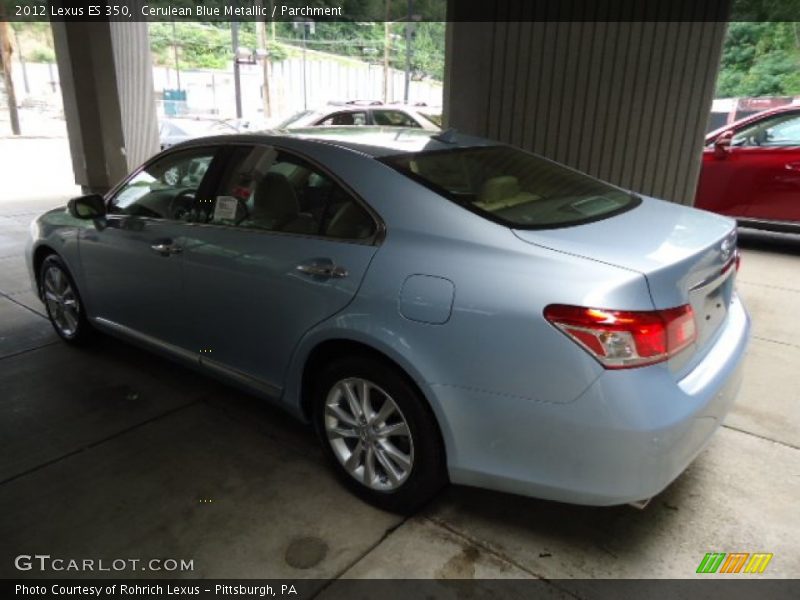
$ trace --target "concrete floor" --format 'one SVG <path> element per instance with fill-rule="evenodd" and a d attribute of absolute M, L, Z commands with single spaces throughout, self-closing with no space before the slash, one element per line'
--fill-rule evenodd
<path fill-rule="evenodd" d="M 800 494 L 800 315 L 800 241 L 776 236 L 742 235 L 743 260 L 738 287 L 754 317 L 754 335 L 742 392 L 734 410 L 709 447 L 682 476 L 642 512 L 625 506 L 607 509 L 572 506 L 453 486 L 419 514 L 405 519 L 370 508 L 343 490 L 332 476 L 311 433 L 279 411 L 258 400 L 118 341 L 102 338 L 90 349 L 73 349 L 58 341 L 29 289 L 21 255 L 29 221 L 41 210 L 62 201 L 57 199 L 0 200 L 0 577 L 21 576 L 12 565 L 17 554 L 44 553 L 61 557 L 194 559 L 194 571 L 183 576 L 227 578 L 514 578 L 691 578 L 705 552 L 774 552 L 774 557 L 763 577 L 800 578 L 800 522 L 796 505 Z M 548 597 L 566 597 L 558 582 L 545 583 Z M 322 597 L 346 597 L 337 584 L 325 588 Z"/>

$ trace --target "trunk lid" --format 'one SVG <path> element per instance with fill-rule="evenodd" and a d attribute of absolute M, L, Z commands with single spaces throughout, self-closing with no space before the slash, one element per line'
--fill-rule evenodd
<path fill-rule="evenodd" d="M 668 202 L 644 197 L 639 206 L 619 215 L 579 226 L 540 230 L 514 230 L 515 235 L 526 242 L 639 272 L 646 278 L 655 309 L 671 308 L 689 303 L 694 310 L 698 339 L 692 351 L 684 351 L 670 361 L 672 370 L 681 371 L 696 356 L 709 346 L 724 321 L 732 298 L 735 269 L 731 262 L 736 254 L 736 225 L 732 219 Z M 617 307 L 596 307 L 612 309 Z"/>

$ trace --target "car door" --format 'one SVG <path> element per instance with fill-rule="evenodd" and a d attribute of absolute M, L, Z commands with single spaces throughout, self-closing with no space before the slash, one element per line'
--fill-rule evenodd
<path fill-rule="evenodd" d="M 728 152 L 720 152 L 711 147 L 705 150 L 703 158 L 703 169 L 698 188 L 697 206 L 733 216 L 762 220 L 783 221 L 800 221 L 800 111 L 786 111 L 748 124 L 734 132 Z"/>
<path fill-rule="evenodd" d="M 267 146 L 254 145 L 233 147 L 221 175 L 205 225 L 193 227 L 192 236 L 185 243 L 183 257 L 185 296 L 192 306 L 194 342 L 206 367 L 237 377 L 278 397 L 293 349 L 306 331 L 344 308 L 354 297 L 377 247 L 379 227 L 376 217 L 331 174 L 292 153 Z"/>
<path fill-rule="evenodd" d="M 107 327 L 163 345 L 185 348 L 188 340 L 186 313 L 182 299 L 181 254 L 187 221 L 191 220 L 217 150 L 213 148 L 200 148 L 169 153 L 147 164 L 114 191 L 107 200 L 107 215 L 79 233 L 79 249 L 90 313 Z"/>

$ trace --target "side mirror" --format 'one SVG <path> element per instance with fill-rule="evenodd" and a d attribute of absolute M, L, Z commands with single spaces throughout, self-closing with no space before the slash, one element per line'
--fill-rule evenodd
<path fill-rule="evenodd" d="M 78 219 L 94 219 L 102 217 L 106 214 L 105 200 L 100 194 L 91 194 L 74 198 L 68 201 L 68 210 L 71 216 Z"/>
<path fill-rule="evenodd" d="M 726 157 L 730 151 L 731 143 L 734 134 L 734 130 L 728 130 L 719 135 L 714 142 L 714 156 L 721 159 Z"/>

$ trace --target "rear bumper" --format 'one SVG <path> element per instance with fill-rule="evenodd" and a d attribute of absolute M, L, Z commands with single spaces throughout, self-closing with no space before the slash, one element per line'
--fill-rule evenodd
<path fill-rule="evenodd" d="M 448 386 L 432 386 L 447 421 L 445 437 L 452 482 L 579 504 L 612 505 L 645 499 L 659 493 L 683 471 L 708 442 L 734 403 L 741 381 L 742 364 L 749 338 L 750 320 L 738 297 L 734 297 L 723 331 L 702 361 L 678 383 L 665 365 L 603 373 L 577 400 L 566 404 L 547 403 Z"/>

